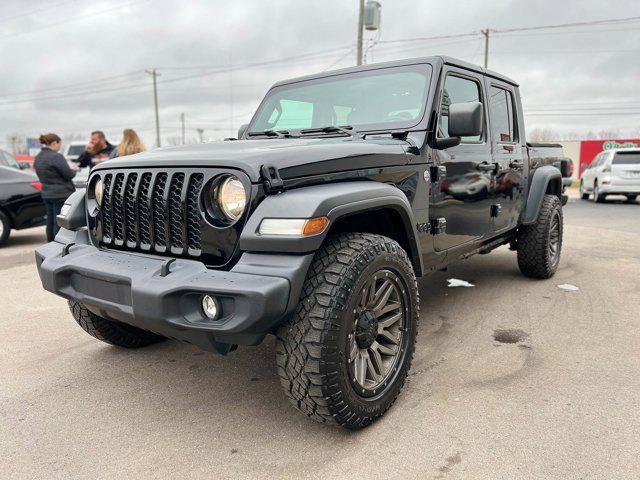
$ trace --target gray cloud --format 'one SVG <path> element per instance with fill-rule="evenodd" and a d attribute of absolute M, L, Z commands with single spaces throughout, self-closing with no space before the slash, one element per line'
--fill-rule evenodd
<path fill-rule="evenodd" d="M 92 129 L 103 128 L 116 142 L 122 129 L 130 126 L 139 130 L 148 144 L 153 144 L 154 120 L 150 77 L 143 70 L 158 67 L 162 137 L 179 134 L 179 113 L 186 113 L 188 134 L 195 137 L 195 128 L 204 128 L 207 138 L 227 137 L 246 121 L 270 85 L 279 79 L 353 65 L 357 0 L 293 1 L 232 1 L 112 0 L 108 2 L 65 2 L 42 13 L 14 18 L 10 17 L 56 4 L 4 0 L 0 9 L 0 54 L 3 64 L 0 80 L 0 142 L 14 131 L 32 136 L 44 131 L 87 134 Z M 640 22 L 622 25 L 574 28 L 571 34 L 555 31 L 529 32 L 491 37 L 490 68 L 512 77 L 521 84 L 524 103 L 531 115 L 526 117 L 528 128 L 549 127 L 561 132 L 612 129 L 638 134 L 640 127 L 640 94 L 637 87 L 640 76 Z M 615 11 L 605 2 L 590 0 L 561 2 L 546 0 L 440 2 L 383 0 L 381 41 L 469 32 L 485 28 L 509 28 L 640 15 L 636 0 L 618 0 Z M 480 37 L 397 44 L 380 42 L 368 54 L 374 62 L 442 53 L 482 64 L 483 44 Z M 322 51 L 316 56 L 249 68 L 243 65 L 297 56 Z M 132 72 L 129 76 L 62 90 L 45 90 Z M 569 104 L 591 104 L 573 109 L 581 116 L 541 116 L 551 111 L 567 111 Z M 583 109 L 596 107 L 609 114 L 613 107 L 635 115 L 595 115 Z M 35 92 L 23 95 L 12 94 L 26 91 Z"/>

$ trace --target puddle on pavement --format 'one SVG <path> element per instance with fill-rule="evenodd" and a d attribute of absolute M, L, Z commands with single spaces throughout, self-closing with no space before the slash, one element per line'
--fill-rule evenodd
<path fill-rule="evenodd" d="M 494 340 L 501 343 L 509 344 L 513 344 L 525 341 L 529 336 L 529 334 L 519 329 L 495 329 L 493 336 Z"/>

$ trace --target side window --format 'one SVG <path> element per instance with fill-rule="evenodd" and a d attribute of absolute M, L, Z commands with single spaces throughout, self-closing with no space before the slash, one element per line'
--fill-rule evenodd
<path fill-rule="evenodd" d="M 596 167 L 602 156 L 602 152 L 601 154 L 599 154 L 594 158 L 589 166 L 589 168 L 593 168 Z"/>
<path fill-rule="evenodd" d="M 448 126 L 449 106 L 454 103 L 477 102 L 481 102 L 480 87 L 479 83 L 473 80 L 452 75 L 448 75 L 445 81 L 441 102 L 438 132 L 439 138 L 446 138 L 449 136 L 448 131 Z M 462 137 L 462 142 L 477 142 L 482 140 L 482 134 L 478 136 L 468 137 Z"/>
<path fill-rule="evenodd" d="M 510 143 L 516 141 L 515 134 L 513 102 L 513 98 L 511 92 L 502 88 L 490 86 L 490 115 L 492 135 L 493 141 L 497 143 Z"/>

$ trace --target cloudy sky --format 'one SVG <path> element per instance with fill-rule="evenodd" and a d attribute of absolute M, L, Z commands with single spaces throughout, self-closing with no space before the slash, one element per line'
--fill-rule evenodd
<path fill-rule="evenodd" d="M 164 144 L 180 136 L 180 114 L 185 113 L 187 137 L 197 138 L 197 129 L 203 129 L 205 138 L 220 138 L 231 135 L 246 121 L 270 85 L 279 79 L 354 65 L 358 0 L 109 0 L 1 0 L 0 5 L 0 144 L 7 144 L 8 134 L 34 135 L 51 130 L 67 137 L 76 134 L 86 136 L 93 129 L 104 129 L 115 143 L 124 127 L 138 129 L 149 146 L 155 141 L 151 78 L 144 70 L 157 68 L 161 131 Z M 481 65 L 485 48 L 480 29 L 492 28 L 488 66 L 517 80 L 521 86 L 528 130 L 547 127 L 566 135 L 615 129 L 626 135 L 640 136 L 640 3 L 636 0 L 605 2 L 598 0 L 490 0 L 484 1 L 382 0 L 382 27 L 378 34 L 366 33 L 365 38 L 378 41 L 367 53 L 367 63 L 445 53 Z M 637 17 L 630 21 L 541 30 L 506 32 L 500 30 L 624 18 Z M 472 34 L 442 39 L 423 39 L 427 37 Z"/>

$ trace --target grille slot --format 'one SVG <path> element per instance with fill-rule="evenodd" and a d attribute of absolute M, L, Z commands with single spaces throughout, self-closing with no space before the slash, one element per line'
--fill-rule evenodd
<path fill-rule="evenodd" d="M 182 253 L 184 244 L 183 237 L 184 213 L 182 196 L 182 192 L 184 184 L 184 173 L 178 173 L 173 175 L 170 185 L 168 194 L 169 206 L 170 227 L 171 247 L 172 253 L 178 254 Z"/>
<path fill-rule="evenodd" d="M 157 175 L 152 194 L 153 216 L 155 250 L 162 252 L 166 251 L 167 210 L 165 194 L 167 175 L 166 173 L 161 173 Z"/>
<path fill-rule="evenodd" d="M 195 255 L 201 255 L 201 249 L 200 213 L 199 202 L 200 192 L 203 185 L 203 174 L 194 174 L 191 177 L 188 189 L 186 206 L 187 210 L 187 233 L 189 249 L 194 251 L 188 253 Z"/>
<path fill-rule="evenodd" d="M 120 173 L 115 176 L 112 193 L 112 209 L 113 229 L 114 241 L 116 245 L 121 245 L 124 243 L 123 238 L 124 217 L 123 206 L 123 194 L 122 189 L 124 178 L 124 173 Z"/>
<path fill-rule="evenodd" d="M 105 173 L 103 202 L 99 217 L 102 229 L 96 230 L 96 237 L 101 243 L 134 250 L 153 251 L 160 253 L 169 252 L 174 255 L 186 255 L 197 257 L 202 255 L 202 216 L 199 198 L 204 182 L 204 174 L 197 172 L 189 173 L 181 172 L 169 173 L 165 171 L 144 171 L 140 172 L 121 172 Z"/>

